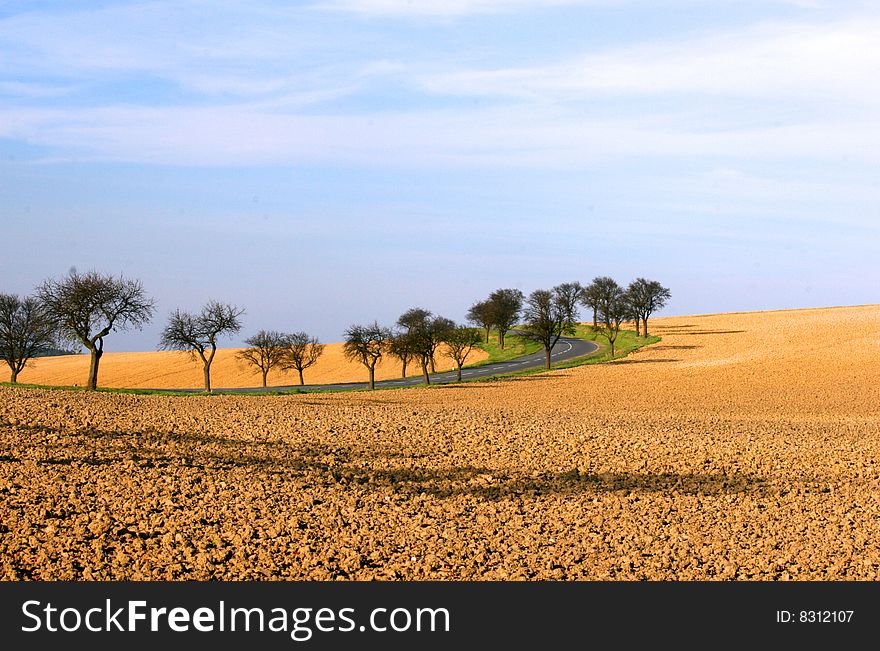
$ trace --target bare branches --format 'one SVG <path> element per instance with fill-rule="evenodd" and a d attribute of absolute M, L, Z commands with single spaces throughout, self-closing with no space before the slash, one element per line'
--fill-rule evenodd
<path fill-rule="evenodd" d="M 140 281 L 92 271 L 81 274 L 74 270 L 60 280 L 48 279 L 37 288 L 37 296 L 57 325 L 59 335 L 66 340 L 80 343 L 91 352 L 91 363 L 88 384 L 89 389 L 96 389 L 99 360 L 103 352 L 104 338 L 113 331 L 131 328 L 140 328 L 151 320 L 155 310 L 155 301 L 147 296 Z"/>
<path fill-rule="evenodd" d="M 481 334 L 477 329 L 463 326 L 454 326 L 445 332 L 443 338 L 443 342 L 450 355 L 456 363 L 457 377 L 458 381 L 462 381 L 462 367 L 473 348 L 481 343 L 482 339 Z"/>
<path fill-rule="evenodd" d="M 282 354 L 282 369 L 287 370 L 293 368 L 297 370 L 299 375 L 300 385 L 304 385 L 304 379 L 303 374 L 304 370 L 314 365 L 323 353 L 325 345 L 319 342 L 318 337 L 312 337 L 303 331 L 284 336 L 284 346 Z"/>
<path fill-rule="evenodd" d="M 637 335 L 639 328 L 639 319 L 641 319 L 644 327 L 643 337 L 648 337 L 647 325 L 649 317 L 656 311 L 663 308 L 671 298 L 671 291 L 656 281 L 651 281 L 644 278 L 638 278 L 629 285 L 627 292 L 636 323 Z"/>
<path fill-rule="evenodd" d="M 377 321 L 365 326 L 357 325 L 350 326 L 344 334 L 345 340 L 343 351 L 346 358 L 362 363 L 369 370 L 369 389 L 375 389 L 375 367 L 387 350 L 392 334 L 390 329 L 379 325 Z"/>
<path fill-rule="evenodd" d="M 239 359 L 257 366 L 262 374 L 262 387 L 267 387 L 267 375 L 272 368 L 284 363 L 287 343 L 286 335 L 276 331 L 260 330 L 257 334 L 244 341 L 250 347 L 240 350 L 237 354 Z"/>
<path fill-rule="evenodd" d="M 388 348 L 387 353 L 401 362 L 402 368 L 401 378 L 406 378 L 407 368 L 409 362 L 416 357 L 417 353 L 415 343 L 410 333 L 406 331 L 400 331 L 393 334 L 388 343 Z"/>
<path fill-rule="evenodd" d="M 491 329 L 495 322 L 495 317 L 492 304 L 489 300 L 485 300 L 474 303 L 468 311 L 466 317 L 467 321 L 482 328 L 485 332 L 485 340 L 488 344 Z"/>
<path fill-rule="evenodd" d="M 578 310 L 577 304 L 583 288 L 577 282 L 560 284 L 551 290 L 535 290 L 527 299 L 524 312 L 525 328 L 522 336 L 541 343 L 545 350 L 545 366 L 549 370 L 552 349 L 562 335 L 574 334 Z"/>
<path fill-rule="evenodd" d="M 16 383 L 18 374 L 28 365 L 29 360 L 56 344 L 56 322 L 36 297 L 26 297 L 22 299 L 15 295 L 0 294 L 0 355 L 10 368 L 12 384 Z"/>
<path fill-rule="evenodd" d="M 593 327 L 594 332 L 606 338 L 609 342 L 612 359 L 615 353 L 615 343 L 620 331 L 621 323 L 632 314 L 632 308 L 627 295 L 615 281 L 613 285 L 608 285 L 603 296 L 598 308 L 598 324 Z"/>
<path fill-rule="evenodd" d="M 517 323 L 523 305 L 524 297 L 523 293 L 517 289 L 498 289 L 490 294 L 488 301 L 493 323 L 498 331 L 500 347 L 504 349 L 505 334 Z"/>
<path fill-rule="evenodd" d="M 211 392 L 210 369 L 216 351 L 219 338 L 238 333 L 242 327 L 240 318 L 246 311 L 231 304 L 209 301 L 197 316 L 177 309 L 171 314 L 161 336 L 159 349 L 188 351 L 193 355 L 197 354 L 203 360 L 205 388 L 207 392 Z"/>

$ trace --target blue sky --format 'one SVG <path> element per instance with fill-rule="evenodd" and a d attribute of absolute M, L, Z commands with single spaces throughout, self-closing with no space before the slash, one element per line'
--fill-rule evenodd
<path fill-rule="evenodd" d="M 0 291 L 26 293 L 43 278 L 91 268 L 139 277 L 160 304 L 156 321 L 142 332 L 114 335 L 107 350 L 151 350 L 167 313 L 177 307 L 194 310 L 210 298 L 231 301 L 247 308 L 244 337 L 261 328 L 306 330 L 334 342 L 348 324 L 376 319 L 388 323 L 415 304 L 460 320 L 471 303 L 499 287 L 536 288 L 608 274 L 625 283 L 637 276 L 657 278 L 674 292 L 669 314 L 816 306 L 878 302 L 880 209 L 880 13 L 875 3 L 777 0 L 333 0 L 293 3 L 230 0 L 155 2 L 40 2 L 0 2 L 0 223 L 10 242 L 0 257 Z"/>

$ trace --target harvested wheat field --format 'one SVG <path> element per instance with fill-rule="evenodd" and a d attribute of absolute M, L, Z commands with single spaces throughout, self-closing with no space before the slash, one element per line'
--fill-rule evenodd
<path fill-rule="evenodd" d="M 100 361 L 99 386 L 119 388 L 152 388 L 156 389 L 201 388 L 204 384 L 201 359 L 193 359 L 188 353 L 172 351 L 152 352 L 105 353 Z M 19 375 L 20 383 L 62 386 L 86 385 L 89 367 L 89 356 L 85 354 L 38 358 Z M 307 384 L 326 384 L 352 382 L 368 382 L 368 372 L 362 364 L 347 360 L 343 353 L 343 344 L 327 344 L 323 354 L 314 366 L 305 370 L 304 379 Z M 216 387 L 235 388 L 261 386 L 261 375 L 257 367 L 236 357 L 239 348 L 218 349 L 211 370 L 212 385 Z M 286 372 L 273 368 L 268 375 L 268 386 L 287 386 L 300 384 L 296 369 Z M 399 378 L 401 374 L 401 364 L 392 358 L 382 359 L 376 369 L 376 380 Z M 440 350 L 436 359 L 437 372 L 454 369 L 454 361 Z M 475 348 L 467 358 L 468 365 L 488 358 L 486 352 Z M 407 377 L 422 374 L 419 365 L 411 363 L 407 370 Z"/>
<path fill-rule="evenodd" d="M 880 579 L 880 306 L 654 319 L 651 327 L 664 340 L 621 361 L 491 383 L 347 394 L 276 396 L 162 397 L 5 388 L 0 391 L 0 576 L 13 579 Z"/>

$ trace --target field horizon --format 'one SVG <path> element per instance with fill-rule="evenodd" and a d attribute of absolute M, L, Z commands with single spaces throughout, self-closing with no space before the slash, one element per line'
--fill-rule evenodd
<path fill-rule="evenodd" d="M 203 384 L 201 360 L 181 351 L 107 351 L 102 358 L 99 376 L 99 387 L 129 389 L 199 389 Z M 52 386 L 84 386 L 89 366 L 89 353 L 34 358 L 19 376 L 19 383 Z M 341 342 L 326 343 L 324 354 L 315 365 L 304 372 L 306 384 L 329 384 L 366 382 L 366 369 L 359 363 L 344 358 Z M 240 347 L 219 347 L 212 368 L 212 385 L 225 388 L 246 388 L 259 386 L 261 382 L 260 372 L 256 367 L 236 357 Z M 878 307 L 876 303 L 846 306 L 830 306 L 689 314 L 651 317 L 650 324 L 662 323 L 664 319 L 673 319 L 849 309 Z M 398 379 L 401 375 L 400 361 L 385 356 L 376 367 L 376 380 Z M 296 370 L 283 371 L 274 368 L 269 374 L 268 388 L 298 385 L 299 379 Z M 440 349 L 436 366 L 438 373 L 454 369 L 454 361 Z M 484 361 L 489 357 L 485 351 L 475 348 L 466 360 L 468 365 Z M 418 364 L 410 362 L 406 377 L 422 375 Z"/>
<path fill-rule="evenodd" d="M 198 389 L 203 388 L 202 361 L 183 351 L 156 351 L 152 352 L 105 352 L 101 360 L 98 379 L 99 387 L 131 389 Z M 89 353 L 72 355 L 51 356 L 35 358 L 19 375 L 19 383 L 55 386 L 85 386 L 89 367 Z M 361 363 L 344 358 L 342 343 L 328 343 L 316 364 L 304 371 L 305 384 L 331 384 L 367 381 L 367 370 Z M 256 366 L 236 357 L 241 348 L 218 348 L 211 370 L 212 385 L 219 388 L 247 388 L 261 386 L 261 373 Z M 268 388 L 299 385 L 299 377 L 296 369 L 285 371 L 273 368 L 268 375 Z M 397 379 L 402 375 L 400 361 L 384 357 L 376 368 L 376 380 Z M 441 350 L 436 357 L 437 372 L 452 370 L 455 362 Z M 486 352 L 475 348 L 466 360 L 468 365 L 488 359 Z M 419 363 L 410 362 L 407 369 L 407 377 L 422 375 Z"/>
<path fill-rule="evenodd" d="M 151 396 L 9 387 L 0 388 L 1 493 L 0 576 L 6 579 L 430 579 L 523 579 L 880 580 L 880 407 L 880 305 L 652 318 L 649 329 L 663 340 L 616 361 L 500 380 L 415 390 L 270 396 Z"/>

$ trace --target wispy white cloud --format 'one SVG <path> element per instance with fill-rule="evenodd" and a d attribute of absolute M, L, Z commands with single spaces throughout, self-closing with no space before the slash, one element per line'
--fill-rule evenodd
<path fill-rule="evenodd" d="M 467 15 L 494 14 L 524 9 L 543 9 L 568 5 L 589 4 L 617 4 L 622 0 L 327 0 L 314 4 L 314 8 L 362 14 L 393 16 L 454 17 Z"/>
<path fill-rule="evenodd" d="M 448 112 L 387 112 L 352 115 L 285 114 L 246 105 L 217 108 L 163 108 L 113 107 L 101 109 L 30 110 L 24 109 L 0 110 L 0 136 L 64 150 L 77 157 L 167 164 L 210 165 L 288 164 L 326 162 L 375 166 L 393 165 L 516 166 L 562 168 L 595 164 L 621 157 L 719 157 L 744 160 L 858 160 L 880 165 L 880 130 L 875 122 L 834 125 L 803 124 L 775 127 L 711 130 L 693 128 L 672 119 L 647 126 L 638 120 L 590 119 L 564 112 L 537 113 L 526 107 Z"/>
<path fill-rule="evenodd" d="M 561 7 L 574 6 L 594 6 L 635 5 L 640 4 L 639 0 L 324 0 L 320 0 L 311 6 L 320 9 L 375 16 L 448 18 L 506 13 L 527 10 L 544 10 Z M 782 5 L 791 5 L 807 8 L 818 8 L 828 5 L 827 0 L 651 0 L 651 3 L 670 6 L 730 3 L 758 3 Z"/>
<path fill-rule="evenodd" d="M 297 31 L 288 12 L 259 5 L 245 26 L 236 24 L 244 5 L 230 1 L 217 5 L 218 23 L 210 29 L 200 23 L 209 5 L 194 0 L 182 3 L 157 2 L 62 14 L 29 14 L 0 21 L 0 39 L 13 73 L 66 79 L 71 87 L 104 75 L 134 84 L 147 76 L 168 80 L 195 96 L 163 102 L 138 97 L 127 102 L 95 93 L 84 102 L 50 108 L 25 101 L 0 108 L 0 136 L 48 148 L 51 157 L 204 165 L 322 162 L 422 165 L 518 165 L 556 168 L 594 164 L 617 157 L 676 157 L 833 160 L 836 156 L 880 163 L 880 89 L 873 78 L 880 67 L 879 18 L 870 12 L 857 19 L 777 22 L 690 37 L 608 48 L 540 66 L 488 68 L 462 65 L 461 60 L 396 57 L 368 49 L 371 56 L 340 56 L 340 48 L 308 30 Z M 0 81 L 0 88 L 23 98 L 38 97 L 42 87 Z M 442 5 L 470 11 L 489 3 L 454 0 Z M 365 6 L 400 6 L 392 0 L 361 0 Z M 539 0 L 504 0 L 500 5 L 541 5 Z M 423 2 L 422 11 L 442 3 Z"/>
<path fill-rule="evenodd" d="M 581 57 L 552 65 L 495 69 L 447 71 L 421 78 L 422 88 L 435 93 L 562 101 L 588 97 L 676 94 L 707 94 L 769 99 L 822 99 L 876 102 L 880 97 L 880 87 L 875 82 L 880 63 L 880 18 L 864 18 L 828 24 L 774 23 L 732 32 L 720 32 L 684 41 L 639 45 Z"/>

